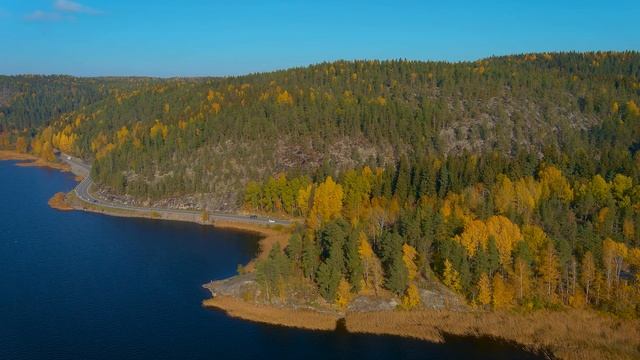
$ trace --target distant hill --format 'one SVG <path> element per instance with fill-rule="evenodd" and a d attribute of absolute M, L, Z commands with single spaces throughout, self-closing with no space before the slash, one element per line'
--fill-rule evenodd
<path fill-rule="evenodd" d="M 37 128 L 42 126 L 68 112 L 75 111 L 104 99 L 117 89 L 138 86 L 143 82 L 150 81 L 150 79 L 134 78 L 77 78 L 69 76 L 54 75 L 50 76 L 30 75 L 23 75 L 19 76 L 0 76 L 0 130 L 13 129 Z"/>

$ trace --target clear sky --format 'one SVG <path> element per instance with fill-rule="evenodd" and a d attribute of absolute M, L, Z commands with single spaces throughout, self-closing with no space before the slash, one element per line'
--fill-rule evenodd
<path fill-rule="evenodd" d="M 0 0 L 0 74 L 42 73 L 46 74 L 187 76 L 204 75 L 232 75 L 278 69 L 340 59 L 355 59 L 472 60 L 488 56 L 528 52 L 584 50 L 640 50 L 640 0 L 592 0 L 430 1 L 358 1 L 308 0 L 304 1 L 194 0 L 171 1 L 167 0 Z"/>

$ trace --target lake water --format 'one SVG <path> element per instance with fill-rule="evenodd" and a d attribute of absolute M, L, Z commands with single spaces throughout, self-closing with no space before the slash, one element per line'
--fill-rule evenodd
<path fill-rule="evenodd" d="M 490 359 L 535 358 L 511 346 L 487 340 L 455 338 L 444 345 L 396 337 L 350 334 L 343 331 L 318 332 L 263 325 L 230 318 L 221 312 L 202 308 L 199 303 L 209 295 L 201 286 L 204 282 L 233 275 L 238 264 L 248 262 L 257 251 L 256 236 L 235 232 L 215 230 L 195 224 L 152 220 L 119 218 L 81 212 L 61 212 L 48 208 L 47 201 L 55 192 L 71 190 L 75 185 L 71 175 L 47 169 L 15 167 L 11 161 L 0 161 L 0 359 L 288 359 L 396 359 L 485 358 Z"/>

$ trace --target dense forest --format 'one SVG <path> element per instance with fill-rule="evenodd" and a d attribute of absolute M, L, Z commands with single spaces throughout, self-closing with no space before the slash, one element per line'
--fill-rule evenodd
<path fill-rule="evenodd" d="M 245 207 L 254 210 L 271 210 L 305 218 L 304 226 L 299 226 L 284 250 L 274 246 L 268 258 L 257 264 L 257 276 L 268 300 L 304 295 L 310 298 L 318 294 L 331 303 L 345 306 L 355 294 L 391 292 L 402 299 L 402 306 L 409 309 L 421 304 L 419 289 L 427 287 L 435 274 L 446 286 L 463 296 L 472 304 L 485 308 L 504 309 L 518 306 L 528 310 L 566 305 L 578 308 L 592 307 L 628 317 L 640 317 L 640 232 L 640 185 L 627 176 L 617 173 L 608 181 L 599 174 L 592 177 L 566 176 L 560 169 L 543 161 L 530 163 L 505 160 L 480 162 L 470 155 L 459 173 L 452 161 L 426 160 L 413 166 L 404 161 L 395 167 L 345 171 L 337 182 L 330 176 L 318 184 L 305 177 L 287 178 L 284 174 L 271 178 L 264 183 L 250 182 L 245 193 Z M 449 184 L 447 173 L 465 185 L 456 190 L 441 190 Z"/>
<path fill-rule="evenodd" d="M 128 194 L 139 199 L 159 200 L 168 197 L 195 196 L 195 202 L 212 209 L 221 207 L 223 203 L 241 205 L 240 193 L 247 181 L 266 178 L 279 172 L 310 174 L 316 178 L 365 165 L 376 167 L 397 164 L 404 155 L 412 163 L 427 156 L 453 157 L 494 152 L 510 157 L 573 156 L 585 172 L 618 171 L 621 166 L 630 170 L 638 129 L 618 122 L 627 114 L 638 111 L 640 54 L 629 53 L 566 53 L 497 57 L 474 62 L 453 63 L 401 61 L 364 61 L 328 63 L 276 72 L 225 78 L 171 79 L 160 81 L 141 81 L 137 86 L 119 87 L 109 86 L 109 96 L 102 100 L 53 118 L 37 138 L 40 145 L 49 142 L 55 147 L 95 161 L 93 178 L 116 193 Z"/>
<path fill-rule="evenodd" d="M 433 276 L 476 306 L 491 308 L 592 307 L 631 317 L 640 315 L 640 71 L 639 52 L 533 54 L 490 58 L 474 62 L 345 61 L 240 77 L 99 82 L 87 86 L 85 99 L 44 107 L 36 122 L 30 123 L 18 109 L 30 107 L 27 94 L 0 97 L 2 107 L 0 145 L 52 159 L 54 148 L 95 161 L 91 175 L 104 189 L 142 201 L 160 201 L 170 198 L 186 199 L 199 208 L 240 208 L 253 212 L 273 213 L 304 219 L 284 250 L 275 246 L 268 258 L 257 265 L 257 276 L 269 298 L 285 297 L 293 293 L 316 294 L 343 307 L 356 292 L 395 293 L 407 309 L 420 305 L 420 291 Z M 45 88 L 35 99 L 66 98 L 67 86 Z M 42 124 L 37 132 L 25 129 Z"/>
<path fill-rule="evenodd" d="M 6 132 L 12 130 L 18 130 L 34 132 L 44 125 L 48 125 L 61 116 L 69 112 L 79 110 L 106 98 L 114 91 L 135 87 L 153 79 L 133 78 L 76 78 L 68 76 L 47 76 L 26 75 L 22 76 L 0 76 L 0 132 Z"/>

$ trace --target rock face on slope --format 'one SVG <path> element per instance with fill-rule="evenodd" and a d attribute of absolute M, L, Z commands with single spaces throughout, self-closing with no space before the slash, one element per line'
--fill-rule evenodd
<path fill-rule="evenodd" d="M 211 292 L 212 297 L 221 296 L 227 296 L 243 300 L 252 303 L 258 303 L 283 307 L 289 307 L 293 309 L 310 309 L 325 312 L 333 308 L 321 298 L 299 298 L 275 299 L 268 302 L 259 299 L 263 298 L 254 273 L 247 273 L 228 278 L 209 282 L 202 286 Z M 437 281 L 429 281 L 424 283 L 420 289 L 421 305 L 424 309 L 441 310 L 466 311 L 468 307 L 460 296 L 454 293 Z M 379 296 L 368 294 L 356 296 L 350 303 L 346 310 L 348 312 L 389 311 L 396 310 L 400 304 L 400 298 L 386 294 Z"/>

